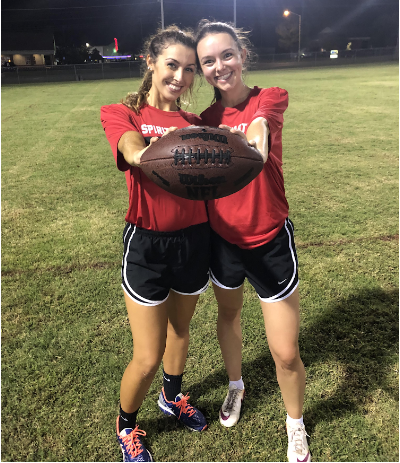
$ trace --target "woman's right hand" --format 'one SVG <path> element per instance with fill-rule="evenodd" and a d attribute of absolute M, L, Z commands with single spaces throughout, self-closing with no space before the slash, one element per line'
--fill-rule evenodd
<path fill-rule="evenodd" d="M 159 140 L 159 137 L 152 137 L 150 140 L 149 145 L 144 148 L 136 153 L 135 152 L 134 158 L 135 166 L 140 167 L 140 161 L 141 157 L 147 149 Z M 178 129 L 177 127 L 171 127 L 166 130 L 162 136 L 164 136 Z"/>

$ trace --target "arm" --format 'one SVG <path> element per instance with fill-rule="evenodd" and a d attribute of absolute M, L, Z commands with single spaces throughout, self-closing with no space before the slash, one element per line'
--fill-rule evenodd
<path fill-rule="evenodd" d="M 112 104 L 101 107 L 100 119 L 107 139 L 110 144 L 118 169 L 125 172 L 130 169 L 131 165 L 136 165 L 140 163 L 141 152 L 138 156 L 137 151 L 143 150 L 146 146 L 145 140 L 140 132 L 140 120 L 134 112 L 122 104 Z"/>
<path fill-rule="evenodd" d="M 263 117 L 259 117 L 252 121 L 247 130 L 247 139 L 249 142 L 251 144 L 261 153 L 265 164 L 268 158 L 269 148 L 269 136 L 270 132 L 267 120 Z M 252 144 L 253 140 L 255 143 L 255 145 Z"/>
<path fill-rule="evenodd" d="M 147 148 L 143 136 L 139 132 L 133 131 L 126 131 L 121 137 L 118 143 L 118 151 L 122 154 L 124 158 L 127 163 L 133 166 L 139 166 L 141 157 L 143 153 Z"/>
<path fill-rule="evenodd" d="M 126 162 L 130 165 L 140 167 L 140 161 L 141 157 L 146 150 L 150 146 L 158 140 L 158 137 L 152 137 L 150 140 L 150 144 L 146 147 L 145 141 L 142 135 L 135 131 L 126 131 L 121 137 L 118 143 L 118 150 L 123 156 Z M 164 136 L 171 132 L 177 130 L 177 127 L 171 127 L 166 130 L 162 136 Z"/>
<path fill-rule="evenodd" d="M 258 117 L 252 121 L 247 130 L 246 134 L 239 130 L 222 124 L 218 127 L 224 128 L 238 135 L 247 140 L 249 144 L 255 147 L 260 153 L 263 159 L 264 164 L 268 160 L 269 146 L 269 138 L 270 132 L 267 120 L 262 117 Z"/>

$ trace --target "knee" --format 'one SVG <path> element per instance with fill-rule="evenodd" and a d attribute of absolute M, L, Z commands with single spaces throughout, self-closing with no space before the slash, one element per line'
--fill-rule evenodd
<path fill-rule="evenodd" d="M 232 307 L 223 305 L 219 305 L 218 308 L 218 320 L 221 322 L 231 324 L 235 322 L 240 322 L 241 310 L 241 306 L 236 307 Z"/>
<path fill-rule="evenodd" d="M 189 326 L 187 325 L 181 325 L 183 326 L 169 324 L 168 329 L 168 333 L 167 337 L 173 337 L 181 339 L 189 339 Z"/>
<path fill-rule="evenodd" d="M 274 360 L 277 368 L 279 368 L 284 371 L 294 371 L 298 369 L 299 363 L 301 361 L 298 347 L 294 346 L 293 347 L 289 347 L 281 349 L 273 354 Z"/>
<path fill-rule="evenodd" d="M 162 354 L 147 355 L 143 354 L 144 355 L 136 354 L 134 353 L 132 362 L 134 363 L 134 367 L 138 375 L 145 381 L 152 381 L 161 363 L 162 358 Z"/>

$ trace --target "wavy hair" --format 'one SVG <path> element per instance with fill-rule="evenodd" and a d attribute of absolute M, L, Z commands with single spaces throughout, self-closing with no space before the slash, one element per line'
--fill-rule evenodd
<path fill-rule="evenodd" d="M 154 62 L 163 51 L 171 45 L 177 44 L 181 44 L 196 51 L 196 43 L 192 31 L 188 29 L 182 30 L 175 25 L 171 25 L 165 29 L 160 29 L 144 43 L 143 57 L 150 56 Z M 146 104 L 148 93 L 152 86 L 152 71 L 148 69 L 146 61 L 142 64 L 144 72 L 143 79 L 138 91 L 130 93 L 120 102 L 138 114 L 141 108 Z M 179 108 L 182 100 L 180 96 L 175 102 Z M 192 95 L 193 82 L 189 89 L 190 98 Z"/>

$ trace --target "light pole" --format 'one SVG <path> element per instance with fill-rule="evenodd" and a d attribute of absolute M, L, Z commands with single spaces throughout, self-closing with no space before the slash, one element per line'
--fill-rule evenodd
<path fill-rule="evenodd" d="M 161 27 L 163 31 L 164 29 L 164 15 L 163 0 L 156 0 L 161 3 Z"/>
<path fill-rule="evenodd" d="M 236 0 L 234 0 L 234 26 L 236 29 Z"/>
<path fill-rule="evenodd" d="M 285 10 L 283 14 L 284 14 L 285 17 L 289 16 L 291 14 L 298 16 L 299 20 L 299 30 L 298 47 L 298 62 L 300 61 L 300 57 L 301 39 L 301 15 L 298 14 L 290 11 L 289 10 Z"/>

